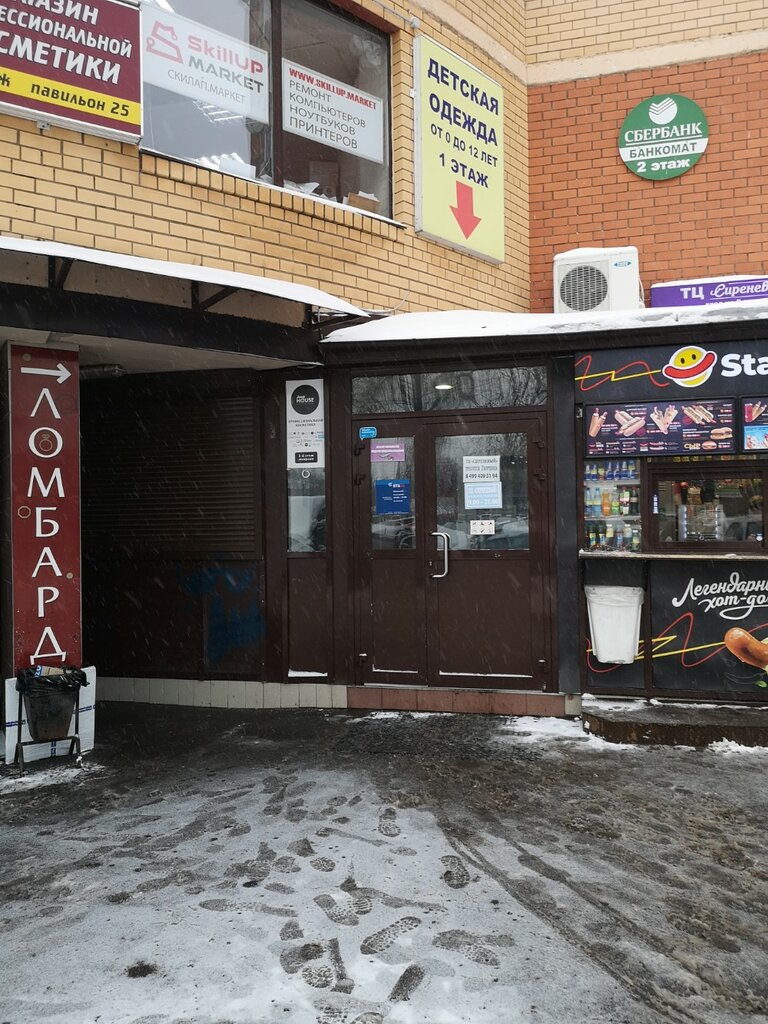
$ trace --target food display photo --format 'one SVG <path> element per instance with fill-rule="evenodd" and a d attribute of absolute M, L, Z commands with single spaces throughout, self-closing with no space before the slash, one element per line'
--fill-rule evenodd
<path fill-rule="evenodd" d="M 586 408 L 587 456 L 681 454 L 688 452 L 733 452 L 735 443 L 734 432 L 735 410 L 733 401 L 704 401 L 697 403 L 668 402 L 648 403 L 634 403 Z"/>
<path fill-rule="evenodd" d="M 761 398 L 746 398 L 742 400 L 743 442 L 744 451 L 768 450 L 768 397 Z"/>

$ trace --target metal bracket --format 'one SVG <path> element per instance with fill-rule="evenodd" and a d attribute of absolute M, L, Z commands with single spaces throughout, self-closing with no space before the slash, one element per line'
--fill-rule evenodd
<path fill-rule="evenodd" d="M 48 258 L 48 285 L 51 290 L 62 290 L 74 263 L 74 259 L 66 258 L 59 261 L 57 257 L 52 256 Z"/>
<path fill-rule="evenodd" d="M 205 299 L 201 300 L 199 296 L 199 284 L 192 281 L 191 286 L 192 308 L 197 312 L 203 312 L 211 308 L 215 305 L 223 301 L 239 290 L 234 287 L 224 287 L 217 292 Z"/>

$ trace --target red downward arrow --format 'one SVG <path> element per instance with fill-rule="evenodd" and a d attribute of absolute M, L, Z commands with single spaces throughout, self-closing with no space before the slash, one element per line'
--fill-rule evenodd
<path fill-rule="evenodd" d="M 475 216 L 473 208 L 473 189 L 469 186 L 460 182 L 456 182 L 456 206 L 451 206 L 450 208 L 465 238 L 469 238 L 482 219 Z"/>

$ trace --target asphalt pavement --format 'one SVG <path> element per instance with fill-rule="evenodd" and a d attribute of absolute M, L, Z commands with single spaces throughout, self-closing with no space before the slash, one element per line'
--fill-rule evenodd
<path fill-rule="evenodd" d="M 362 716 L 321 712 L 224 712 L 117 705 L 99 709 L 96 748 L 79 767 L 34 763 L 22 780 L 11 767 L 0 771 L 0 908 L 0 1024 L 416 1024 L 738 1024 L 768 1022 L 768 857 L 766 847 L 768 751 L 725 742 L 703 748 L 618 745 L 587 735 L 579 722 L 397 713 Z"/>

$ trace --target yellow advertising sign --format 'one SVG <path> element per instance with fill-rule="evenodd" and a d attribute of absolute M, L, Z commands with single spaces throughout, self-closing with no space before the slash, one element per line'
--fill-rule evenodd
<path fill-rule="evenodd" d="M 415 39 L 416 167 L 416 230 L 426 236 L 499 263 L 504 260 L 504 140 L 503 91 L 501 85 L 455 54 L 424 36 Z"/>
<path fill-rule="evenodd" d="M 12 93 L 9 103 L 18 98 L 27 99 L 65 108 L 76 113 L 96 114 L 126 125 L 126 131 L 139 131 L 141 124 L 141 108 L 139 103 L 80 87 L 67 87 L 57 81 L 0 66 L 0 101 L 4 98 L 3 93 Z"/>

